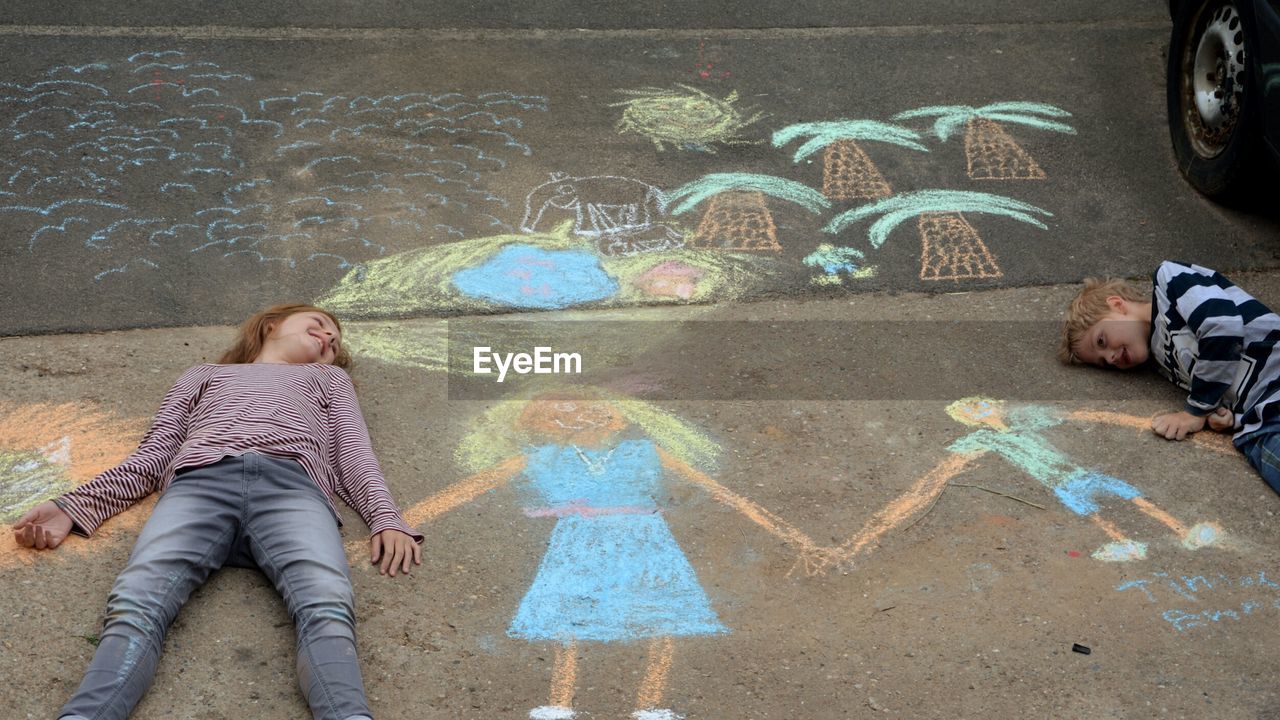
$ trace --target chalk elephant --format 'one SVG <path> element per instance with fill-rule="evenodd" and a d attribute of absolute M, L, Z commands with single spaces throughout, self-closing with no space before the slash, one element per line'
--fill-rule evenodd
<path fill-rule="evenodd" d="M 678 231 L 656 220 L 665 215 L 667 198 L 661 189 L 638 180 L 615 176 L 572 177 L 561 173 L 552 173 L 551 180 L 534 188 L 527 197 L 525 215 L 520 229 L 530 233 L 551 227 L 568 218 L 574 219 L 574 234 L 597 238 L 599 251 L 607 255 L 623 255 L 674 248 L 683 245 L 683 237 Z"/>
<path fill-rule="evenodd" d="M 525 217 L 520 228 L 526 232 L 537 232 L 571 217 L 575 220 L 574 233 L 594 237 L 606 234 L 642 230 L 649 227 L 655 219 L 665 214 L 666 196 L 660 189 L 638 180 L 614 176 L 571 177 L 560 173 L 552 173 L 551 180 L 536 187 L 527 196 Z"/>

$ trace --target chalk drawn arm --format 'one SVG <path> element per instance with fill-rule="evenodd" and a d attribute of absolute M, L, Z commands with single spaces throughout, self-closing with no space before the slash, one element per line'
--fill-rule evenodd
<path fill-rule="evenodd" d="M 523 470 L 528 460 L 525 456 L 518 454 L 487 469 L 474 474 L 442 490 L 412 506 L 404 514 L 405 520 L 411 527 L 417 527 L 436 518 L 465 503 L 508 482 Z"/>
<path fill-rule="evenodd" d="M 408 508 L 403 514 L 405 522 L 411 527 L 418 527 L 506 483 L 522 471 L 528 459 L 522 455 L 512 457 L 487 469 L 463 479 Z M 352 541 L 344 545 L 348 558 L 355 563 L 364 545 L 362 541 Z"/>
<path fill-rule="evenodd" d="M 837 563 L 847 563 L 860 554 L 869 552 L 874 543 L 890 531 L 901 526 L 911 517 L 922 517 L 919 513 L 928 511 L 944 491 L 951 480 L 985 452 L 975 451 L 953 452 L 916 481 L 913 485 L 870 518 L 857 533 L 839 547 L 834 554 Z"/>
<path fill-rule="evenodd" d="M 1033 405 L 1012 408 L 1007 412 L 1006 425 L 1019 431 L 1036 430 L 1052 427 L 1064 422 L 1068 418 L 1048 407 Z"/>
<path fill-rule="evenodd" d="M 818 574 L 830 563 L 826 557 L 830 549 L 817 546 L 808 536 L 773 513 L 754 502 L 735 493 L 709 476 L 659 447 L 657 451 L 663 467 L 708 491 L 714 499 L 736 510 L 755 523 L 799 551 L 808 575 Z"/>
<path fill-rule="evenodd" d="M 1150 432 L 1151 419 L 1146 417 L 1105 411 L 1085 411 L 1070 412 L 1065 416 L 1068 420 L 1134 428 L 1145 434 Z M 1217 451 L 1226 454 L 1235 454 L 1236 452 L 1228 437 L 1222 435 L 1196 434 L 1189 437 L 1192 443 L 1203 448 Z"/>

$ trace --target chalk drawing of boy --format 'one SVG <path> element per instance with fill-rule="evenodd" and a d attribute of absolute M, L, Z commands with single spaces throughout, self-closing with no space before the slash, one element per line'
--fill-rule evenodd
<path fill-rule="evenodd" d="M 409 509 L 405 517 L 411 525 L 421 525 L 519 476 L 531 502 L 523 511 L 527 518 L 555 520 L 547 552 L 506 633 L 513 638 L 557 644 L 549 703 L 529 711 L 533 720 L 572 719 L 578 642 L 649 641 L 647 669 L 636 696 L 634 720 L 673 720 L 681 716 L 662 706 L 676 639 L 728 633 L 663 517 L 663 479 L 677 475 L 707 490 L 714 499 L 736 509 L 795 548 L 808 567 L 829 566 L 825 554 L 802 533 L 754 503 L 733 493 L 693 466 L 713 463 L 718 448 L 685 422 L 642 402 L 576 392 L 544 394 L 524 403 L 507 402 L 485 415 L 457 452 L 462 465 L 485 468 Z M 621 439 L 620 434 L 628 428 L 638 430 Z"/>
<path fill-rule="evenodd" d="M 1214 523 L 1202 522 L 1188 528 L 1171 515 L 1143 497 L 1137 489 L 1121 479 L 1077 465 L 1045 439 L 1039 431 L 1062 422 L 1048 407 L 1027 406 L 1007 411 L 1003 401 L 982 397 L 969 397 L 952 402 L 945 410 L 952 418 L 966 425 L 980 428 L 948 445 L 948 450 L 957 453 L 993 452 L 998 454 L 1054 492 L 1059 501 L 1075 514 L 1087 517 L 1113 540 L 1091 554 L 1096 559 L 1106 561 L 1129 561 L 1146 558 L 1147 544 L 1127 538 L 1117 527 L 1100 516 L 1096 497 L 1115 496 L 1132 502 L 1140 511 L 1162 523 L 1177 535 L 1185 548 L 1192 550 L 1220 542 L 1222 529 Z"/>

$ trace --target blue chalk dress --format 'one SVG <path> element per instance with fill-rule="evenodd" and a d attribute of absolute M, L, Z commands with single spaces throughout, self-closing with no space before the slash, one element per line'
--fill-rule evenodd
<path fill-rule="evenodd" d="M 628 440 L 611 447 L 591 449 L 551 444 L 529 449 L 524 476 L 533 502 L 524 511 L 530 516 L 557 518 L 547 552 L 507 632 L 510 636 L 529 640 L 566 642 L 571 640 L 622 641 L 654 637 L 706 635 L 728 632 L 710 606 L 708 598 L 662 516 L 655 497 L 660 493 L 662 472 L 656 448 L 649 440 Z"/>

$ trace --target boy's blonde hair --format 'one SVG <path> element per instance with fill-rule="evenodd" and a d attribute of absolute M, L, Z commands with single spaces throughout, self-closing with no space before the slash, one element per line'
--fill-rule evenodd
<path fill-rule="evenodd" d="M 1112 311 L 1107 302 L 1107 297 L 1118 296 L 1129 302 L 1148 302 L 1149 295 L 1123 279 L 1111 278 L 1087 278 L 1084 282 L 1084 287 L 1068 306 L 1064 318 L 1058 355 L 1059 360 L 1065 364 L 1073 364 L 1081 362 L 1074 351 L 1075 345 L 1087 331 Z"/>

